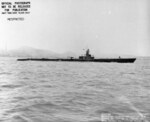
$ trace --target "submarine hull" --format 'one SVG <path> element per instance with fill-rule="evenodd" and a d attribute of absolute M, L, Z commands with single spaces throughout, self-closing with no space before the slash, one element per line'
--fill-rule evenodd
<path fill-rule="evenodd" d="M 55 59 L 41 58 L 28 58 L 24 59 L 17 59 L 17 61 L 61 61 L 76 62 L 104 62 L 109 63 L 113 62 L 120 63 L 135 63 L 133 62 L 137 59 L 135 58 L 114 58 L 108 59 L 110 58 L 106 59 L 108 58 L 102 59 L 94 59 L 90 60 L 84 59 Z"/>

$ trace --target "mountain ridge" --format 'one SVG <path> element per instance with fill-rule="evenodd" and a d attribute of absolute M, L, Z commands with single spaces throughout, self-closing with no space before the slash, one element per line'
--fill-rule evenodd
<path fill-rule="evenodd" d="M 68 58 L 73 57 L 78 58 L 79 55 L 83 55 L 85 54 L 80 54 L 69 51 L 61 53 L 57 53 L 49 50 L 40 49 L 31 47 L 27 47 L 23 46 L 25 47 L 19 47 L 21 48 L 6 51 L 2 50 L 0 52 L 0 56 L 3 57 L 1 56 L 6 57 L 14 57 L 29 58 Z M 128 55 L 110 54 L 107 54 L 98 53 L 98 54 L 93 56 L 96 58 L 118 58 L 119 56 L 122 57 L 126 58 L 127 57 L 136 57 L 138 56 Z"/>
<path fill-rule="evenodd" d="M 7 57 L 17 57 L 32 58 L 66 58 L 70 56 L 76 57 L 76 54 L 72 52 L 58 53 L 48 50 L 41 49 L 30 47 L 21 47 L 17 49 L 7 50 L 9 51 L 1 50 L 0 51 L 0 56 Z"/>

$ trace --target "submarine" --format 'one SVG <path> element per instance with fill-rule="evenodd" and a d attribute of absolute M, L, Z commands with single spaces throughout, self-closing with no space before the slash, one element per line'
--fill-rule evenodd
<path fill-rule="evenodd" d="M 93 57 L 90 53 L 90 51 L 91 50 L 87 49 L 85 55 L 81 56 L 80 56 L 77 58 L 72 57 L 64 59 L 64 58 L 51 59 L 49 58 L 29 58 L 21 59 L 17 59 L 17 61 L 61 61 L 76 62 L 102 62 L 109 63 L 113 62 L 120 63 L 134 63 L 136 59 L 137 58 L 121 58 L 120 56 L 117 58 L 103 58 L 95 59 L 94 56 Z"/>

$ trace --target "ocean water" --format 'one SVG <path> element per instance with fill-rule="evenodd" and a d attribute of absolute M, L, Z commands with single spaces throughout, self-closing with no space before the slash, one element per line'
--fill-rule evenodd
<path fill-rule="evenodd" d="M 150 122 L 150 59 L 137 59 L 135 63 L 128 63 L 124 64 L 114 63 L 93 63 L 89 62 L 85 63 L 81 62 L 34 62 L 35 61 L 20 62 L 16 61 L 16 58 L 0 58 L 0 122 L 99 122 L 103 121 L 110 122 Z"/>

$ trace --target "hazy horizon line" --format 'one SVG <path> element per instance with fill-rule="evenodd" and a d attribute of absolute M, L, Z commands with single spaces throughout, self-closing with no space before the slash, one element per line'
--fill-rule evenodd
<path fill-rule="evenodd" d="M 18 51 L 22 49 L 22 50 L 26 51 L 24 50 L 31 49 L 36 50 L 47 51 L 53 53 L 57 54 L 55 55 L 59 54 L 59 55 L 67 53 L 72 53 L 76 55 L 84 55 L 86 53 L 82 54 L 84 53 L 82 53 L 79 54 L 79 52 L 71 51 L 70 50 L 62 52 L 58 52 L 48 49 L 39 48 L 28 46 L 21 46 L 21 47 L 9 49 L 5 50 L 7 49 L 0 49 L 0 51 L 4 51 L 2 52 L 0 52 L 1 55 L 3 55 L 1 53 L 5 53 L 13 51 L 17 51 L 18 49 Z M 126 56 L 141 57 L 150 57 L 150 56 L 146 55 L 148 56 L 138 55 L 129 54 L 125 54 L 121 53 L 123 54 L 111 53 L 105 53 L 107 52 L 102 53 L 98 52 L 98 54 L 93 54 L 92 52 L 94 51 L 90 51 L 91 53 L 91 55 L 95 55 L 99 57 L 100 56 Z M 82 52 L 83 52 L 83 50 L 81 50 Z M 90 49 L 89 47 L 88 49 Z M 85 49 L 84 51 L 85 52 Z"/>

